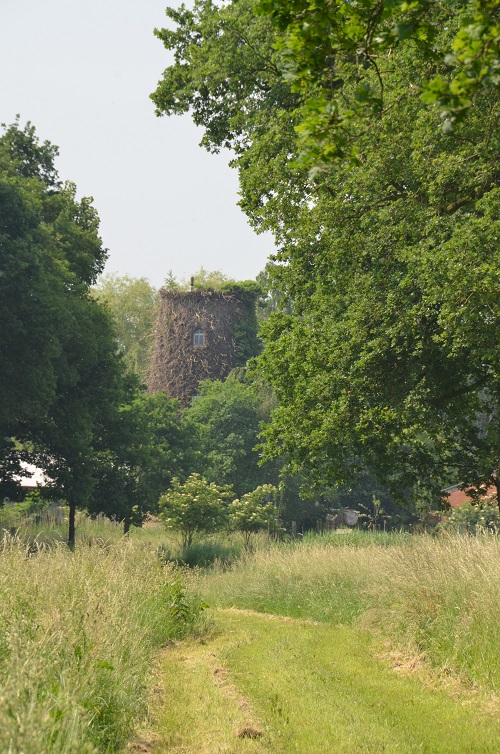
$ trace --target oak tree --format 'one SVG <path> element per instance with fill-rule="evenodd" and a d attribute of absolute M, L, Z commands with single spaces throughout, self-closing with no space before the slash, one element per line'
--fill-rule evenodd
<path fill-rule="evenodd" d="M 177 29 L 157 32 L 174 57 L 153 97 L 159 113 L 191 112 L 194 121 L 205 129 L 202 144 L 212 151 L 229 146 L 240 176 L 241 204 L 255 228 L 273 231 L 278 246 L 272 280 L 284 306 L 270 316 L 263 329 L 266 347 L 259 364 L 279 400 L 267 433 L 269 455 L 288 456 L 292 470 L 309 476 L 312 487 L 345 484 L 368 469 L 377 479 L 391 484 L 395 492 L 412 486 L 416 496 L 438 499 L 441 486 L 458 479 L 471 483 L 498 479 L 500 453 L 498 327 L 500 292 L 498 274 L 499 110 L 495 27 L 498 9 L 485 3 L 374 3 L 294 4 L 278 35 L 249 0 L 218 6 L 206 0 L 198 0 L 192 9 L 167 10 Z M 301 21 L 303 11 L 317 20 L 326 12 L 329 33 Z M 466 26 L 467 13 L 477 7 L 486 16 Z M 476 56 L 460 52 L 477 32 Z M 466 75 L 474 78 L 468 92 L 455 90 Z M 436 96 L 421 96 L 441 80 L 446 83 Z M 308 33 L 319 40 L 317 47 L 307 41 Z M 468 117 L 458 117 L 462 105 Z"/>

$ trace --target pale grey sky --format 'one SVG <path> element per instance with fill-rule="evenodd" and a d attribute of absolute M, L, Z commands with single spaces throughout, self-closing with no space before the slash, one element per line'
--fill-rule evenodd
<path fill-rule="evenodd" d="M 237 279 L 255 278 L 273 249 L 272 237 L 255 235 L 237 204 L 237 174 L 227 166 L 228 154 L 211 156 L 198 146 L 201 135 L 188 118 L 157 118 L 149 96 L 170 61 L 167 53 L 152 31 L 167 24 L 164 8 L 176 0 L 0 0 L 0 122 L 12 123 L 17 113 L 34 124 L 40 137 L 60 146 L 60 157 L 57 164 L 61 177 L 76 182 L 80 196 L 92 196 L 101 220 L 101 236 L 111 252 L 106 271 L 147 277 L 158 287 L 171 268 L 177 277 L 186 277 L 199 268 L 218 269 Z"/>

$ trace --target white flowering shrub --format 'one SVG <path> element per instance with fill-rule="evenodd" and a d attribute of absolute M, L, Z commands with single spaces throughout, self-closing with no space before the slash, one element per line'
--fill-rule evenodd
<path fill-rule="evenodd" d="M 251 534 L 266 529 L 274 534 L 280 529 L 279 512 L 276 502 L 277 489 L 273 485 L 265 484 L 244 495 L 239 499 L 233 500 L 229 507 L 229 523 L 231 528 L 242 533 L 246 546 L 249 545 Z"/>
<path fill-rule="evenodd" d="M 222 486 L 210 483 L 197 473 L 192 473 L 183 484 L 177 477 L 172 480 L 171 488 L 160 498 L 159 503 L 162 521 L 166 528 L 181 533 L 183 548 L 190 547 L 196 535 L 212 533 L 218 531 L 226 526 L 228 515 L 228 501 L 233 495 L 231 487 L 226 485 Z"/>
<path fill-rule="evenodd" d="M 475 534 L 476 532 L 487 530 L 496 532 L 500 532 L 500 512 L 496 502 L 496 498 L 490 496 L 483 500 L 474 504 L 466 503 L 452 510 L 448 516 L 446 521 L 441 523 L 438 528 L 441 530 Z"/>

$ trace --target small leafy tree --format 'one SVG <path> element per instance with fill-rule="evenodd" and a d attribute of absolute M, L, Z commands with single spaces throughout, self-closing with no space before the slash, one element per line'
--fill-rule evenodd
<path fill-rule="evenodd" d="M 159 504 L 163 522 L 167 529 L 178 531 L 181 535 L 183 548 L 190 547 L 196 534 L 208 534 L 218 531 L 224 527 L 227 522 L 228 509 L 227 502 L 232 496 L 232 488 L 226 485 L 222 486 L 207 482 L 201 475 L 193 472 L 183 484 L 176 476 L 172 481 L 171 489 L 160 498 Z"/>
<path fill-rule="evenodd" d="M 243 536 L 245 547 L 249 546 L 251 534 L 266 528 L 275 533 L 279 528 L 279 511 L 275 502 L 277 491 L 275 486 L 268 484 L 264 484 L 249 492 L 232 502 L 229 507 L 229 522 L 232 529 L 241 532 Z"/>

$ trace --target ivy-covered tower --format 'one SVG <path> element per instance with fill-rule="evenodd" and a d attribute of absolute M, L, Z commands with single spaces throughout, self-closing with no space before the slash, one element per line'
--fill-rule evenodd
<path fill-rule="evenodd" d="M 256 300 L 261 288 L 253 280 L 238 284 L 227 284 L 219 291 L 193 288 L 189 291 L 160 289 L 160 308 L 156 326 L 154 347 L 148 386 L 151 394 L 165 389 L 171 396 L 179 399 L 186 406 L 197 392 L 199 382 L 205 379 L 224 379 L 234 367 L 243 366 L 247 360 L 259 352 L 259 342 L 257 336 Z"/>

